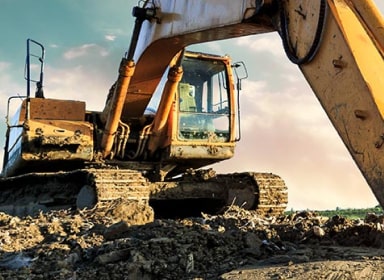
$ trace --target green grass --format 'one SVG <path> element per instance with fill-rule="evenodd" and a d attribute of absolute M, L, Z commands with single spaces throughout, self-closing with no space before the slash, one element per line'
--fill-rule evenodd
<path fill-rule="evenodd" d="M 322 216 L 328 217 L 332 217 L 337 215 L 350 219 L 363 219 L 365 218 L 367 213 L 374 213 L 378 215 L 383 215 L 384 213 L 383 209 L 379 206 L 363 209 L 354 209 L 350 208 L 346 209 L 341 209 L 338 207 L 334 210 L 309 210 L 307 211 L 312 211 L 317 213 Z M 286 211 L 286 214 L 290 214 L 295 212 L 297 211 L 291 210 L 290 211 Z"/>

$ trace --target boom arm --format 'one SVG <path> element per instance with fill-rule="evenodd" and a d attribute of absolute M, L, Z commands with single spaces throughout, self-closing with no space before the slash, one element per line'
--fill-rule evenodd
<path fill-rule="evenodd" d="M 197 0 L 182 1 L 178 0 L 155 0 L 146 5 L 150 8 L 156 7 L 158 20 L 145 21 L 142 26 L 134 57 L 136 64 L 135 74 L 132 78 L 125 105 L 123 116 L 141 116 L 169 63 L 176 54 L 185 47 L 192 44 L 237 37 L 274 31 L 270 16 L 263 15 L 253 18 L 256 12 L 256 5 L 254 1 L 248 0 L 211 0 L 207 1 Z"/>
<path fill-rule="evenodd" d="M 290 59 L 297 63 L 367 181 L 380 204 L 384 207 L 384 75 L 384 23 L 372 0 L 238 0 L 192 0 L 188 1 L 174 0 L 154 0 L 145 2 L 146 7 L 156 8 L 158 21 L 145 21 L 141 29 L 138 44 L 134 54 L 136 69 L 127 93 L 122 116 L 138 116 L 142 114 L 172 57 L 184 47 L 191 44 L 274 31 L 278 31 L 283 40 L 283 45 Z"/>
<path fill-rule="evenodd" d="M 381 205 L 384 206 L 384 133 L 384 94 L 384 62 L 383 58 L 384 48 L 384 23 L 374 6 L 373 2 L 368 0 L 350 1 L 335 0 L 329 1 L 330 13 L 324 34 L 322 45 L 316 58 L 310 63 L 299 66 L 329 117 L 364 176 Z"/>

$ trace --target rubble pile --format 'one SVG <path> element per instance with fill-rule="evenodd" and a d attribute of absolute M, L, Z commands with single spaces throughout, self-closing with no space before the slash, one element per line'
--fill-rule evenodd
<path fill-rule="evenodd" d="M 313 212 L 303 212 L 277 217 L 260 217 L 254 212 L 231 206 L 222 215 L 211 215 L 203 214 L 199 217 L 179 219 L 156 219 L 151 223 L 133 226 L 119 213 L 110 209 L 97 209 L 78 211 L 55 211 L 31 217 L 21 218 L 0 213 L 0 279 L 220 279 L 226 273 L 244 267 L 282 264 L 289 265 L 324 260 L 373 260 L 384 261 L 384 216 L 369 214 L 365 220 L 351 220 L 337 216 L 328 219 Z"/>

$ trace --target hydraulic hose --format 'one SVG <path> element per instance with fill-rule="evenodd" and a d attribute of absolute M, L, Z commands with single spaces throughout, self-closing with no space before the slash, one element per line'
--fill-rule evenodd
<path fill-rule="evenodd" d="M 284 49 L 287 55 L 291 62 L 298 65 L 305 64 L 311 62 L 317 53 L 320 46 L 326 20 L 327 9 L 328 5 L 326 0 L 320 0 L 320 8 L 318 22 L 313 42 L 307 53 L 302 57 L 300 57 L 296 54 L 289 35 L 288 20 L 283 8 L 281 5 L 280 10 L 281 34 Z"/>

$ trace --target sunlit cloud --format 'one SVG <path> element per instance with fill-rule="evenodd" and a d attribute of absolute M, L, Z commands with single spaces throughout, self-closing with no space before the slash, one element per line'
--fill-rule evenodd
<path fill-rule="evenodd" d="M 222 44 L 221 44 L 217 41 L 212 41 L 214 42 L 209 42 L 204 44 L 204 46 L 208 49 L 210 50 L 208 51 L 212 53 L 223 54 L 224 51 L 222 49 Z M 195 50 L 194 49 L 198 50 L 199 48 L 200 47 L 192 46 L 187 49 Z"/>
<path fill-rule="evenodd" d="M 384 12 L 384 2 L 381 0 L 376 0 L 373 2 L 376 2 L 376 4 L 378 7 L 382 12 L 384 14 L 383 10 Z"/>
<path fill-rule="evenodd" d="M 105 34 L 111 35 L 117 37 L 117 35 L 122 36 L 126 35 L 127 33 L 129 34 L 131 30 L 129 29 L 115 28 L 111 28 L 111 27 L 108 23 L 108 27 L 101 27 L 100 30 Z"/>
<path fill-rule="evenodd" d="M 106 99 L 109 88 L 111 84 L 98 69 L 94 69 L 90 70 L 87 66 L 78 65 L 70 67 L 58 69 L 49 67 L 46 68 L 46 74 L 45 91 L 46 97 L 60 99 L 86 101 L 87 110 L 102 110 Z"/>
<path fill-rule="evenodd" d="M 107 50 L 95 44 L 85 44 L 80 46 L 76 47 L 70 49 L 64 53 L 64 58 L 68 60 L 70 60 L 88 55 L 95 52 L 99 54 L 101 56 L 106 56 L 109 54 Z"/>
<path fill-rule="evenodd" d="M 274 34 L 265 34 L 262 36 L 251 36 L 241 37 L 236 40 L 236 45 L 238 46 L 247 48 L 248 51 L 253 52 L 263 52 L 270 53 L 276 57 L 285 57 L 285 55 L 280 38 Z"/>
<path fill-rule="evenodd" d="M 3 121 L 6 114 L 7 103 L 6 102 L 10 96 L 25 95 L 25 88 L 23 88 L 19 83 L 23 81 L 21 76 L 19 81 L 14 81 L 12 76 L 8 73 L 11 71 L 12 65 L 11 63 L 5 62 L 0 62 L 0 85 L 2 85 L 0 88 L 0 98 L 1 102 L 0 107 L 1 125 L 3 125 Z M 0 134 L 0 140 L 2 136 Z M 2 142 L 1 140 L 0 143 Z"/>
<path fill-rule="evenodd" d="M 115 40 L 117 36 L 115 35 L 108 34 L 110 35 L 105 35 L 105 39 L 108 41 L 114 41 Z"/>

